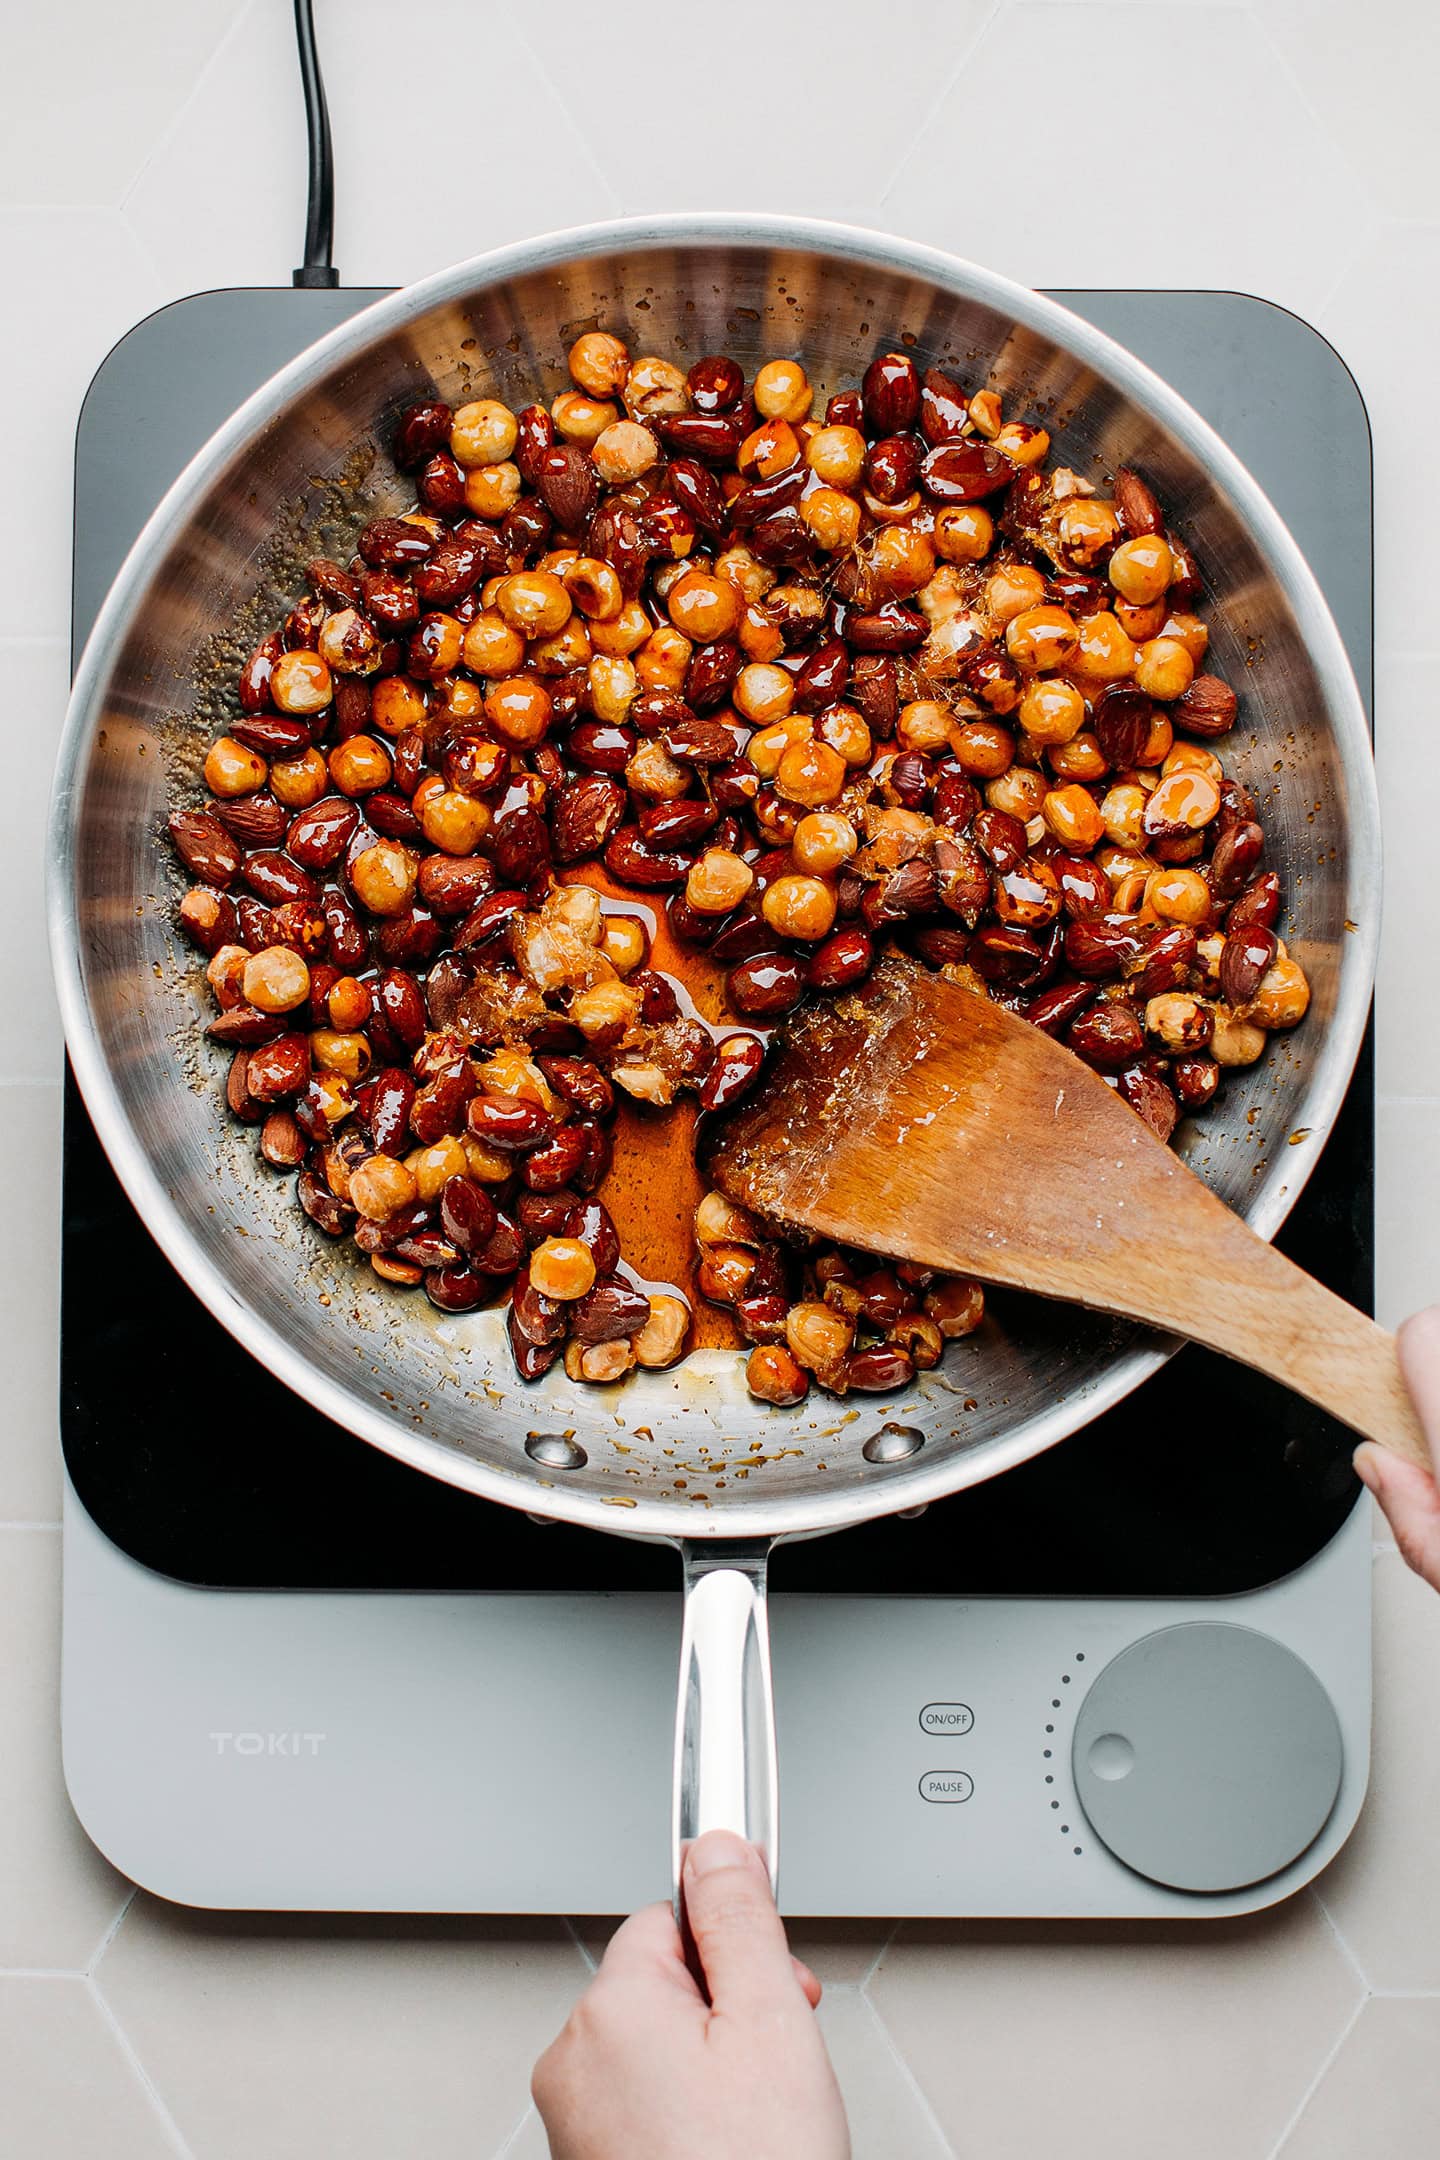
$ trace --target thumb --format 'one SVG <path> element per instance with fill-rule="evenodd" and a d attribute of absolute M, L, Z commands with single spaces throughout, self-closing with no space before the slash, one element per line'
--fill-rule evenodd
<path fill-rule="evenodd" d="M 1392 1530 L 1400 1555 L 1412 1570 L 1440 1591 L 1440 1495 L 1434 1478 L 1409 1461 L 1398 1457 L 1383 1447 L 1367 1442 L 1356 1450 L 1353 1463 L 1357 1473 L 1377 1500 Z"/>
<path fill-rule="evenodd" d="M 1397 1334 L 1397 1348 L 1402 1372 L 1416 1407 L 1435 1466 L 1440 1470 L 1440 1306 L 1431 1306 L 1415 1314 L 1402 1325 Z"/>
<path fill-rule="evenodd" d="M 733 2015 L 763 2014 L 805 2005 L 763 1862 L 753 1847 L 731 1832 L 715 1830 L 694 1841 L 686 1855 L 683 1884 L 687 1917 L 715 2010 Z"/>
<path fill-rule="evenodd" d="M 1357 1449 L 1353 1460 L 1357 1473 L 1378 1501 L 1394 1533 L 1398 1549 L 1410 1568 L 1440 1590 L 1440 1492 L 1434 1475 L 1370 1442 Z M 1397 1341 L 1400 1365 L 1421 1421 L 1434 1463 L 1440 1469 L 1440 1307 L 1432 1306 L 1414 1315 L 1399 1330 Z"/>

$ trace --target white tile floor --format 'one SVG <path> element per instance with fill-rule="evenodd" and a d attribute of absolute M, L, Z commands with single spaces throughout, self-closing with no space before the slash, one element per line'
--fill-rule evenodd
<path fill-rule="evenodd" d="M 1380 997 L 1380 1301 L 1387 1318 L 1440 1291 L 1440 1002 L 1423 945 L 1434 850 L 1426 799 L 1440 666 L 1436 439 L 1421 424 L 1440 324 L 1440 159 L 1433 119 L 1440 16 L 1426 0 L 893 0 L 883 11 L 851 0 L 733 1 L 711 48 L 690 28 L 662 38 L 637 0 L 498 12 L 456 0 L 318 0 L 339 167 L 338 262 L 353 283 L 402 281 L 526 232 L 625 210 L 752 205 L 837 215 L 951 246 L 1032 283 L 1241 286 L 1307 313 L 1350 360 L 1371 406 L 1377 475 L 1380 761 L 1391 847 Z M 59 1040 L 46 980 L 35 835 L 64 694 L 71 432 L 85 382 L 114 338 L 149 308 L 200 286 L 287 281 L 301 228 L 302 148 L 288 0 L 77 0 L 7 13 L 7 122 L 0 134 L 0 274 L 11 306 L 0 361 L 11 515 L 0 521 L 0 676 L 9 764 L 0 838 L 14 893 L 0 1023 L 0 1285 L 6 1406 L 0 1490 L 0 2157 L 13 2160 L 449 2155 L 542 2160 L 544 2141 L 525 2098 L 527 2064 L 585 1977 L 586 1950 L 557 1926 L 199 1918 L 129 1893 L 72 1825 L 60 1785 L 56 1737 L 55 1150 Z M 1174 1936 L 1091 1930 L 833 1928 L 802 1944 L 830 1981 L 826 2020 L 863 2160 L 1026 2160 L 1062 2145 L 1076 2159 L 1339 2160 L 1433 2143 L 1440 1984 L 1440 1875 L 1431 1799 L 1440 1769 L 1440 1609 L 1383 1550 L 1377 1560 L 1379 1703 L 1374 1794 L 1359 1832 L 1313 1898 L 1250 1923 Z"/>

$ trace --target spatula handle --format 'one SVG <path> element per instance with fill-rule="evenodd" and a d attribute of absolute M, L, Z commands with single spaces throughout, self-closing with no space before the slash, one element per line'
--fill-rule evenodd
<path fill-rule="evenodd" d="M 1171 1316 L 1151 1315 L 1157 1322 L 1274 1377 L 1362 1434 L 1426 1469 L 1436 1467 L 1399 1366 L 1395 1336 L 1315 1280 L 1231 1216 L 1235 1235 L 1228 1242 L 1226 1277 L 1209 1296 L 1187 1292 Z"/>

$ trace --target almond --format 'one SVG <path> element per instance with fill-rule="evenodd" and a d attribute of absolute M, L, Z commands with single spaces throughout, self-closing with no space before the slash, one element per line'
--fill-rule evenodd
<path fill-rule="evenodd" d="M 549 449 L 539 458 L 536 485 L 557 526 L 565 533 L 578 534 L 583 531 L 599 497 L 601 480 L 588 453 L 581 445 L 565 444 Z"/>
<path fill-rule="evenodd" d="M 733 759 L 738 752 L 734 733 L 722 720 L 691 718 L 667 727 L 661 738 L 668 754 L 679 762 L 697 765 L 721 763 Z"/>
<path fill-rule="evenodd" d="M 289 813 L 271 796 L 262 793 L 218 802 L 215 814 L 228 832 L 248 847 L 274 848 L 279 845 L 290 824 Z"/>
<path fill-rule="evenodd" d="M 1258 925 L 1248 925 L 1226 935 L 1221 951 L 1219 973 L 1221 995 L 1226 1003 L 1238 1010 L 1249 1003 L 1275 959 L 1278 942 L 1273 931 Z"/>
<path fill-rule="evenodd" d="M 1200 597 L 1203 583 L 1198 562 L 1190 546 L 1172 534 L 1166 533 L 1172 560 L 1172 573 L 1167 595 L 1168 602 L 1173 605 L 1184 605 Z"/>
<path fill-rule="evenodd" d="M 1207 739 L 1224 735 L 1234 727 L 1238 708 L 1238 697 L 1231 688 L 1214 675 L 1202 674 L 1195 677 L 1175 707 L 1177 718 L 1186 730 Z"/>
<path fill-rule="evenodd" d="M 736 644 L 727 641 L 708 644 L 697 649 L 688 665 L 684 687 L 686 700 L 695 712 L 704 713 L 724 703 L 741 665 L 743 656 Z"/>
<path fill-rule="evenodd" d="M 850 694 L 876 737 L 893 734 L 899 711 L 898 679 L 895 660 L 886 654 L 871 654 L 857 659 L 854 664 L 850 684 Z"/>
<path fill-rule="evenodd" d="M 1121 467 L 1115 475 L 1115 503 L 1120 522 L 1126 536 L 1132 538 L 1142 535 L 1159 534 L 1164 531 L 1164 520 L 1157 497 L 1146 482 L 1129 467 Z"/>
<path fill-rule="evenodd" d="M 192 875 L 213 886 L 223 887 L 229 884 L 241 867 L 242 852 L 235 840 L 216 816 L 204 811 L 182 811 L 173 813 L 169 821 L 169 833 L 175 849 Z"/>
<path fill-rule="evenodd" d="M 925 439 L 932 445 L 958 438 L 964 433 L 968 420 L 968 407 L 964 392 L 951 376 L 937 368 L 930 368 L 923 375 L 920 406 L 920 426 Z"/>
<path fill-rule="evenodd" d="M 938 902 L 939 882 L 935 866 L 923 857 L 917 857 L 895 868 L 882 882 L 868 887 L 863 906 L 865 919 L 871 930 L 912 915 L 930 913 Z"/>
<path fill-rule="evenodd" d="M 617 1274 L 599 1281 L 571 1307 L 570 1317 L 571 1331 L 576 1339 L 588 1345 L 627 1339 L 645 1326 L 650 1317 L 650 1299 Z"/>
<path fill-rule="evenodd" d="M 1254 820 L 1243 820 L 1222 831 L 1215 847 L 1211 861 L 1209 882 L 1216 901 L 1222 904 L 1238 897 L 1257 867 L 1264 848 L 1263 828 Z"/>
<path fill-rule="evenodd" d="M 1118 1089 L 1121 1096 L 1162 1142 L 1168 1142 L 1178 1120 L 1179 1108 L 1175 1095 L 1165 1083 L 1141 1067 L 1134 1067 L 1120 1074 Z"/>
<path fill-rule="evenodd" d="M 1092 725 L 1102 753 L 1116 771 L 1126 771 L 1133 767 L 1144 749 L 1149 735 L 1154 709 L 1152 701 L 1141 692 L 1128 685 L 1113 684 L 1108 686 L 1094 703 Z"/>
<path fill-rule="evenodd" d="M 978 501 L 1007 486 L 1014 476 L 1014 469 L 1002 455 L 988 445 L 977 441 L 947 441 L 933 447 L 923 462 L 921 481 L 926 493 L 935 501 L 945 505 Z"/>
<path fill-rule="evenodd" d="M 921 411 L 921 386 L 918 371 L 908 354 L 891 351 L 878 356 L 867 369 L 862 384 L 862 400 L 868 430 L 874 436 L 889 436 L 910 430 Z"/>
<path fill-rule="evenodd" d="M 622 823 L 628 804 L 626 791 L 618 781 L 600 774 L 586 774 L 566 782 L 556 793 L 551 804 L 551 817 L 555 854 L 559 861 L 568 863 L 599 854 Z"/>

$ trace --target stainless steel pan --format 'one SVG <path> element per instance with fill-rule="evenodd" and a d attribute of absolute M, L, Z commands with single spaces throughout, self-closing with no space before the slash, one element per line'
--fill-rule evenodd
<path fill-rule="evenodd" d="M 712 1350 L 612 1391 L 516 1381 L 496 1312 L 446 1319 L 310 1235 L 282 1181 L 256 1165 L 252 1137 L 226 1120 L 217 1056 L 203 1045 L 200 972 L 171 929 L 176 880 L 162 833 L 167 809 L 191 784 L 239 657 L 309 553 L 343 554 L 357 523 L 405 497 L 381 450 L 395 409 L 420 395 L 498 395 L 519 404 L 564 382 L 564 351 L 582 327 L 606 325 L 643 350 L 685 358 L 724 348 L 750 368 L 772 353 L 798 353 L 823 390 L 855 382 L 874 352 L 905 337 L 921 359 L 999 386 L 1016 414 L 1043 413 L 1063 460 L 1097 476 L 1128 460 L 1148 474 L 1207 569 L 1217 670 L 1244 689 L 1244 718 L 1226 758 L 1258 794 L 1289 902 L 1285 932 L 1314 984 L 1309 1020 L 1243 1075 L 1184 1144 L 1217 1190 L 1265 1235 L 1280 1225 L 1329 1131 L 1362 1037 L 1372 982 L 1380 889 L 1377 808 L 1363 711 L 1335 628 L 1296 546 L 1258 488 L 1210 429 L 1143 365 L 1060 307 L 956 258 L 873 234 L 799 220 L 694 215 L 555 234 L 463 265 L 378 303 L 297 358 L 243 407 L 182 475 L 139 539 L 100 615 L 80 668 L 61 750 L 52 812 L 50 914 L 55 967 L 71 1057 L 91 1114 L 132 1201 L 186 1283 L 269 1370 L 339 1423 L 418 1469 L 493 1500 L 682 1549 L 688 1593 L 677 1757 L 677 1839 L 721 1821 L 775 1849 L 775 1775 L 764 1608 L 764 1562 L 772 1540 L 821 1533 L 953 1493 L 1046 1449 L 1136 1386 L 1175 1346 L 1070 1310 L 1015 1304 L 893 1400 L 763 1409 L 745 1392 L 738 1358 Z"/>

